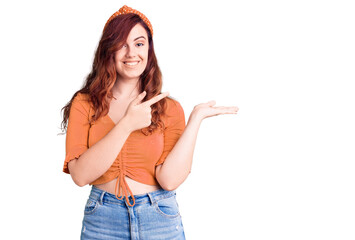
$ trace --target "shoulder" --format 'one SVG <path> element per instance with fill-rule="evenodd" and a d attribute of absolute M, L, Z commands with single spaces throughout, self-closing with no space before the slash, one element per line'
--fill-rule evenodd
<path fill-rule="evenodd" d="M 79 108 L 85 110 L 87 112 L 89 112 L 92 107 L 92 105 L 90 101 L 89 94 L 78 92 L 80 93 L 77 93 L 75 97 L 74 97 L 72 102 L 72 106 L 75 106 L 75 108 Z"/>
<path fill-rule="evenodd" d="M 80 91 L 74 98 L 75 101 L 85 101 L 89 102 L 89 94 L 84 93 L 80 93 Z"/>
<path fill-rule="evenodd" d="M 83 104 L 89 107 L 91 104 L 90 105 L 90 101 L 91 103 L 90 98 L 88 93 L 79 93 L 81 92 L 77 93 L 78 94 L 74 97 L 73 102 L 75 101 L 76 102 L 80 102 L 80 104 Z"/>
<path fill-rule="evenodd" d="M 166 100 L 166 114 L 170 115 L 170 114 L 174 115 L 184 113 L 183 108 L 180 103 L 180 102 L 175 99 L 171 98 L 172 97 L 167 97 Z"/>
<path fill-rule="evenodd" d="M 167 97 L 166 100 L 166 106 L 165 111 L 162 117 L 166 127 L 175 126 L 180 126 L 181 124 L 181 129 L 185 124 L 185 118 L 184 111 L 180 103 L 176 100 L 170 97 Z"/>

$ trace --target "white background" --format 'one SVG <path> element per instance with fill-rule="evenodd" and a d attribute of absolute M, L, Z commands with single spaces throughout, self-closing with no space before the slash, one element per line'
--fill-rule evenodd
<path fill-rule="evenodd" d="M 154 43 L 164 82 L 163 91 L 167 91 L 182 104 L 187 119 L 194 105 L 216 99 L 217 105 L 239 106 L 238 115 L 224 115 L 206 119 L 201 126 L 196 146 L 191 174 L 176 191 L 187 239 L 236 239 L 240 240 L 269 239 L 275 240 L 294 239 L 355 239 L 355 168 L 355 115 L 354 111 L 355 49 L 355 9 L 351 1 L 317 1 L 313 0 L 283 1 L 228 1 L 224 0 L 214 1 L 82 1 L 71 1 L 9 1 L 0 5 L 1 45 L 1 178 L 1 239 L 79 239 L 84 206 L 90 190 L 89 185 L 80 189 L 62 169 L 65 156 L 65 135 L 59 135 L 62 118 L 61 109 L 81 87 L 91 67 L 95 50 L 107 19 L 124 4 L 143 12 L 150 20 L 154 29 Z"/>

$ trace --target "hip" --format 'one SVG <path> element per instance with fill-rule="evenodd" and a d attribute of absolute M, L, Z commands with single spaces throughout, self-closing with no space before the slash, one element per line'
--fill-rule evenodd
<path fill-rule="evenodd" d="M 136 203 L 133 207 L 129 206 L 124 198 L 121 200 L 117 199 L 115 195 L 102 190 L 93 186 L 85 206 L 82 230 L 82 239 L 125 239 L 129 238 L 134 239 L 185 239 L 181 215 L 176 198 L 176 191 L 168 191 L 161 189 L 147 193 L 134 195 Z M 131 201 L 131 196 L 128 197 Z"/>

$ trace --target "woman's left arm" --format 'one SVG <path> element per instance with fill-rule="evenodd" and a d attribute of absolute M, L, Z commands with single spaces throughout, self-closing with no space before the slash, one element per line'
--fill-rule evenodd
<path fill-rule="evenodd" d="M 166 158 L 163 164 L 156 166 L 156 178 L 161 187 L 166 190 L 170 191 L 174 190 L 183 183 L 191 171 L 193 155 L 198 132 L 202 120 L 206 118 L 223 114 L 235 114 L 239 111 L 238 107 L 215 107 L 215 101 L 211 101 L 209 102 L 196 105 L 190 115 L 184 131 L 169 154 Z"/>

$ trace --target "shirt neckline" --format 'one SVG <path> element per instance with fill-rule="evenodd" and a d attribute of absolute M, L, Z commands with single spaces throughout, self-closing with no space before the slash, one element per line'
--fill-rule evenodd
<path fill-rule="evenodd" d="M 105 117 L 107 117 L 112 124 L 115 125 L 116 125 L 116 124 L 109 115 L 108 113 Z"/>

